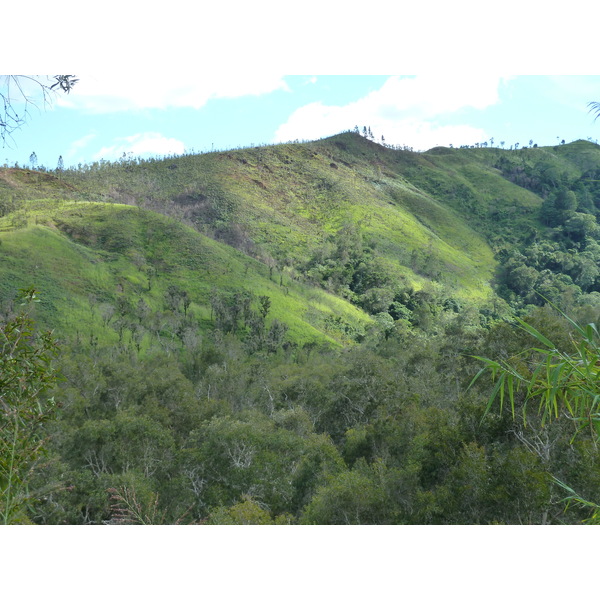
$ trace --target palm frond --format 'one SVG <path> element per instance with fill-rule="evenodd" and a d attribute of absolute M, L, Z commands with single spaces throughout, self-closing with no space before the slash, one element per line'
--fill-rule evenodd
<path fill-rule="evenodd" d="M 589 101 L 588 106 L 591 109 L 588 111 L 596 114 L 594 121 L 600 117 L 600 102 L 590 102 Z"/>

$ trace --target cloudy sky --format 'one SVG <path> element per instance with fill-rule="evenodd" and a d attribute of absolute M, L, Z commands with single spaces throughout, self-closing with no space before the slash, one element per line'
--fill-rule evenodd
<path fill-rule="evenodd" d="M 28 89 L 39 108 L 31 107 L 28 122 L 15 132 L 2 149 L 0 162 L 26 164 L 34 151 L 40 164 L 53 169 L 62 155 L 65 166 L 105 159 L 114 161 L 124 155 L 145 157 L 208 151 L 297 140 L 313 140 L 356 127 L 370 127 L 377 140 L 422 150 L 441 145 L 471 145 L 485 142 L 507 148 L 515 144 L 553 145 L 559 140 L 600 139 L 600 123 L 589 113 L 588 102 L 600 99 L 600 76 L 569 75 L 513 76 L 488 74 L 358 75 L 268 75 L 249 72 L 242 76 L 195 75 L 158 81 L 156 77 L 124 73 L 105 76 L 80 72 L 80 80 L 69 95 L 57 95 L 48 106 L 35 93 L 35 86 Z"/>
<path fill-rule="evenodd" d="M 106 0 L 101 11 L 80 12 L 74 2 L 33 0 L 27 27 L 6 27 L 0 40 L 3 60 L 0 73 L 77 73 L 80 80 L 69 96 L 59 95 L 48 106 L 29 88 L 34 104 L 28 120 L 0 150 L 0 164 L 27 164 L 32 151 L 47 168 L 55 168 L 61 155 L 66 166 L 121 158 L 123 154 L 144 157 L 216 150 L 297 140 L 311 140 L 367 125 L 379 141 L 423 150 L 440 145 L 491 144 L 550 145 L 563 140 L 600 139 L 600 125 L 587 110 L 589 101 L 600 101 L 596 40 L 600 4 L 582 0 L 572 0 L 567 8 L 538 0 L 504 0 L 501 10 L 470 0 L 431 0 L 415 4 L 372 0 L 367 5 L 336 0 L 308 0 L 283 10 L 282 5 L 262 0 L 200 4 L 191 11 L 189 2 L 173 0 L 159 12 L 138 1 Z"/>

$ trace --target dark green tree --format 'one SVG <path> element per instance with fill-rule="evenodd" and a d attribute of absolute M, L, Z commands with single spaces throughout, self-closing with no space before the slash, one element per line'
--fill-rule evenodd
<path fill-rule="evenodd" d="M 554 202 L 554 206 L 557 210 L 562 211 L 573 211 L 578 207 L 577 198 L 575 194 L 572 190 L 561 189 L 555 198 Z"/>
<path fill-rule="evenodd" d="M 270 297 L 265 295 L 266 296 L 260 296 L 259 298 L 260 308 L 260 312 L 263 319 L 267 319 L 266 318 L 269 312 L 271 306 L 271 302 Z"/>
<path fill-rule="evenodd" d="M 0 519 L 3 524 L 28 522 L 28 512 L 36 498 L 36 493 L 29 486 L 33 473 L 40 466 L 39 462 L 45 451 L 46 442 L 45 423 L 56 417 L 57 405 L 50 393 L 58 377 L 52 361 L 58 352 L 56 343 L 51 333 L 36 333 L 34 322 L 25 308 L 21 313 L 0 326 Z M 32 303 L 39 301 L 35 289 L 23 290 L 23 306 L 30 307 Z"/>

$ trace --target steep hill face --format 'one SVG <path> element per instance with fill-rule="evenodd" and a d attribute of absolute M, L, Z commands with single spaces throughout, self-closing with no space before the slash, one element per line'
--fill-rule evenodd
<path fill-rule="evenodd" d="M 287 277 L 275 278 L 263 264 L 168 217 L 124 205 L 63 201 L 41 201 L 33 204 L 12 228 L 9 216 L 7 229 L 1 233 L 0 294 L 8 306 L 18 289 L 33 285 L 41 292 L 42 301 L 37 310 L 40 321 L 67 336 L 94 336 L 104 343 L 127 342 L 148 348 L 155 341 L 180 340 L 188 329 L 190 333 L 213 329 L 216 321 L 230 319 L 223 327 L 226 332 L 247 326 L 258 311 L 260 296 L 268 298 L 267 321 L 253 325 L 261 335 L 267 335 L 274 321 L 285 324 L 289 339 L 301 344 L 310 342 L 338 344 L 352 339 L 342 331 L 329 329 L 328 320 L 341 316 L 352 331 L 361 332 L 373 321 L 362 311 L 329 293 L 294 282 Z M 232 311 L 239 310 L 233 322 Z"/>
<path fill-rule="evenodd" d="M 46 407 L 54 418 L 43 425 L 49 453 L 25 487 L 41 491 L 15 512 L 14 522 L 59 523 L 163 523 L 450 524 L 579 522 L 590 516 L 556 505 L 555 477 L 588 498 L 597 499 L 600 474 L 596 440 L 587 427 L 574 438 L 570 422 L 547 423 L 551 450 L 533 454 L 541 424 L 535 401 L 512 412 L 509 404 L 485 416 L 496 381 L 480 376 L 477 356 L 506 361 L 525 376 L 536 365 L 528 333 L 512 325 L 517 314 L 567 353 L 573 346 L 572 328 L 549 307 L 535 308 L 550 299 L 583 324 L 600 322 L 600 151 L 589 143 L 508 151 L 492 148 L 436 148 L 421 154 L 383 147 L 352 133 L 323 140 L 149 161 L 133 160 L 95 164 L 59 172 L 0 169 L 0 324 L 16 339 L 9 320 L 22 310 L 17 289 L 35 286 L 42 301 L 28 307 L 37 326 L 53 328 L 61 351 L 55 362 L 63 376 Z M 11 378 L 8 396 L 21 398 L 23 377 Z M 13 366 L 13 341 L 0 350 Z M 5 448 L 17 438 L 4 428 Z M 22 472 L 32 473 L 29 459 Z"/>
<path fill-rule="evenodd" d="M 17 286 L 33 283 L 47 289 L 47 320 L 74 332 L 73 319 L 58 314 L 79 314 L 78 323 L 103 321 L 90 307 L 95 302 L 115 307 L 121 295 L 158 309 L 170 285 L 191 294 L 191 310 L 208 329 L 214 322 L 214 291 L 254 293 L 254 311 L 260 295 L 272 298 L 269 316 L 287 324 L 295 341 L 358 339 L 377 315 L 380 323 L 406 319 L 418 325 L 417 312 L 472 304 L 477 307 L 499 305 L 491 288 L 501 272 L 495 253 L 552 233 L 539 212 L 562 188 L 578 189 L 580 214 L 596 215 L 600 151 L 595 144 L 580 142 L 557 147 L 506 151 L 495 148 L 436 148 L 422 154 L 384 147 L 350 132 L 315 142 L 270 146 L 147 161 L 125 160 L 118 163 L 99 163 L 57 173 L 0 168 L 0 238 L 2 242 L 2 300 L 7 303 Z"/>

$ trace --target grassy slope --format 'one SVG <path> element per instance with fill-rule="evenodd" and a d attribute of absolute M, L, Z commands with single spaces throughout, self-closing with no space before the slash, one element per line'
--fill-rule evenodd
<path fill-rule="evenodd" d="M 457 296 L 475 300 L 489 298 L 495 265 L 492 248 L 522 237 L 529 227 L 540 227 L 535 217 L 543 199 L 511 181 L 505 174 L 513 168 L 535 173 L 550 169 L 559 177 L 574 178 L 600 167 L 599 147 L 582 141 L 558 147 L 520 150 L 436 148 L 421 154 L 384 148 L 357 135 L 345 133 L 317 142 L 271 146 L 152 161 L 98 165 L 57 176 L 16 169 L 0 169 L 0 201 L 21 203 L 23 210 L 0 220 L 0 291 L 5 299 L 16 286 L 34 283 L 45 290 L 44 314 L 48 321 L 72 331 L 78 323 L 96 327 L 100 318 L 90 308 L 88 296 L 112 303 L 119 293 L 142 297 L 158 311 L 165 288 L 174 282 L 190 291 L 194 302 L 191 309 L 205 328 L 208 324 L 211 288 L 245 289 L 272 297 L 271 317 L 286 321 L 295 340 L 330 339 L 324 323 L 327 315 L 335 315 L 360 328 L 371 320 L 349 303 L 292 279 L 288 268 L 281 288 L 277 271 L 271 282 L 268 266 L 177 222 L 142 209 L 88 202 L 98 200 L 142 206 L 167 213 L 203 232 L 235 227 L 247 252 L 263 260 L 270 256 L 280 264 L 300 263 L 347 222 L 360 223 L 364 241 L 374 246 L 393 277 L 419 288 L 427 283 L 450 290 Z M 415 256 L 435 258 L 442 276 L 432 280 L 415 266 Z M 140 260 L 157 268 L 158 276 L 151 293 L 146 291 L 147 279 L 135 262 Z M 12 226 L 26 223 L 30 226 L 12 231 Z"/>
<path fill-rule="evenodd" d="M 455 209 L 442 201 L 418 181 L 414 183 L 405 175 L 422 170 L 424 182 L 431 176 L 436 166 L 421 155 L 387 149 L 352 134 L 342 134 L 322 141 L 303 144 L 290 144 L 217 153 L 112 168 L 109 185 L 102 169 L 69 179 L 76 186 L 121 201 L 171 204 L 172 210 L 193 221 L 201 231 L 210 220 L 220 223 L 236 223 L 255 244 L 277 259 L 302 260 L 329 235 L 350 221 L 360 223 L 365 240 L 374 243 L 388 265 L 390 273 L 420 289 L 427 279 L 411 269 L 410 257 L 413 252 L 433 255 L 460 297 L 483 298 L 491 293 L 488 284 L 494 268 L 493 253 L 481 235 L 472 229 Z M 453 175 L 444 174 L 446 181 Z"/>
<path fill-rule="evenodd" d="M 387 149 L 352 134 L 343 134 L 322 141 L 303 145 L 286 145 L 230 153 L 230 160 L 235 159 L 235 177 L 227 178 L 228 193 L 245 208 L 239 219 L 251 230 L 251 237 L 275 255 L 300 256 L 348 221 L 359 222 L 365 239 L 374 242 L 378 251 L 387 259 L 391 272 L 419 288 L 427 280 L 411 269 L 410 258 L 413 253 L 433 255 L 440 263 L 445 276 L 444 285 L 453 284 L 456 295 L 473 299 L 487 297 L 495 263 L 490 245 L 466 218 L 481 201 L 480 212 L 492 201 L 482 197 L 482 193 L 506 199 L 512 195 L 525 205 L 530 215 L 542 200 L 510 183 L 489 167 L 464 157 L 465 168 L 476 181 L 470 182 L 467 175 L 459 173 L 452 162 L 445 163 L 441 158 Z M 467 204 L 463 197 L 465 189 L 472 200 Z"/>
<path fill-rule="evenodd" d="M 172 219 L 141 209 L 120 205 L 59 201 L 46 201 L 30 205 L 28 226 L 8 231 L 9 216 L 0 220 L 0 293 L 4 299 L 11 297 L 16 288 L 34 285 L 42 291 L 43 300 L 38 309 L 41 321 L 67 335 L 91 331 L 105 342 L 115 341 L 117 333 L 104 326 L 98 308 L 103 303 L 114 304 L 119 295 L 125 296 L 133 305 L 142 297 L 153 310 L 162 311 L 163 296 L 168 286 L 174 284 L 188 291 L 192 299 L 190 313 L 196 318 L 201 329 L 210 328 L 210 290 L 247 290 L 257 295 L 268 295 L 272 302 L 270 317 L 288 323 L 290 339 L 300 343 L 312 341 L 338 343 L 344 339 L 326 329 L 325 319 L 330 315 L 342 315 L 345 321 L 360 329 L 372 322 L 369 317 L 347 302 L 329 294 L 286 279 L 283 287 L 270 279 L 267 267 L 224 244 L 215 241 Z M 144 265 L 152 265 L 156 273 L 149 292 Z"/>

